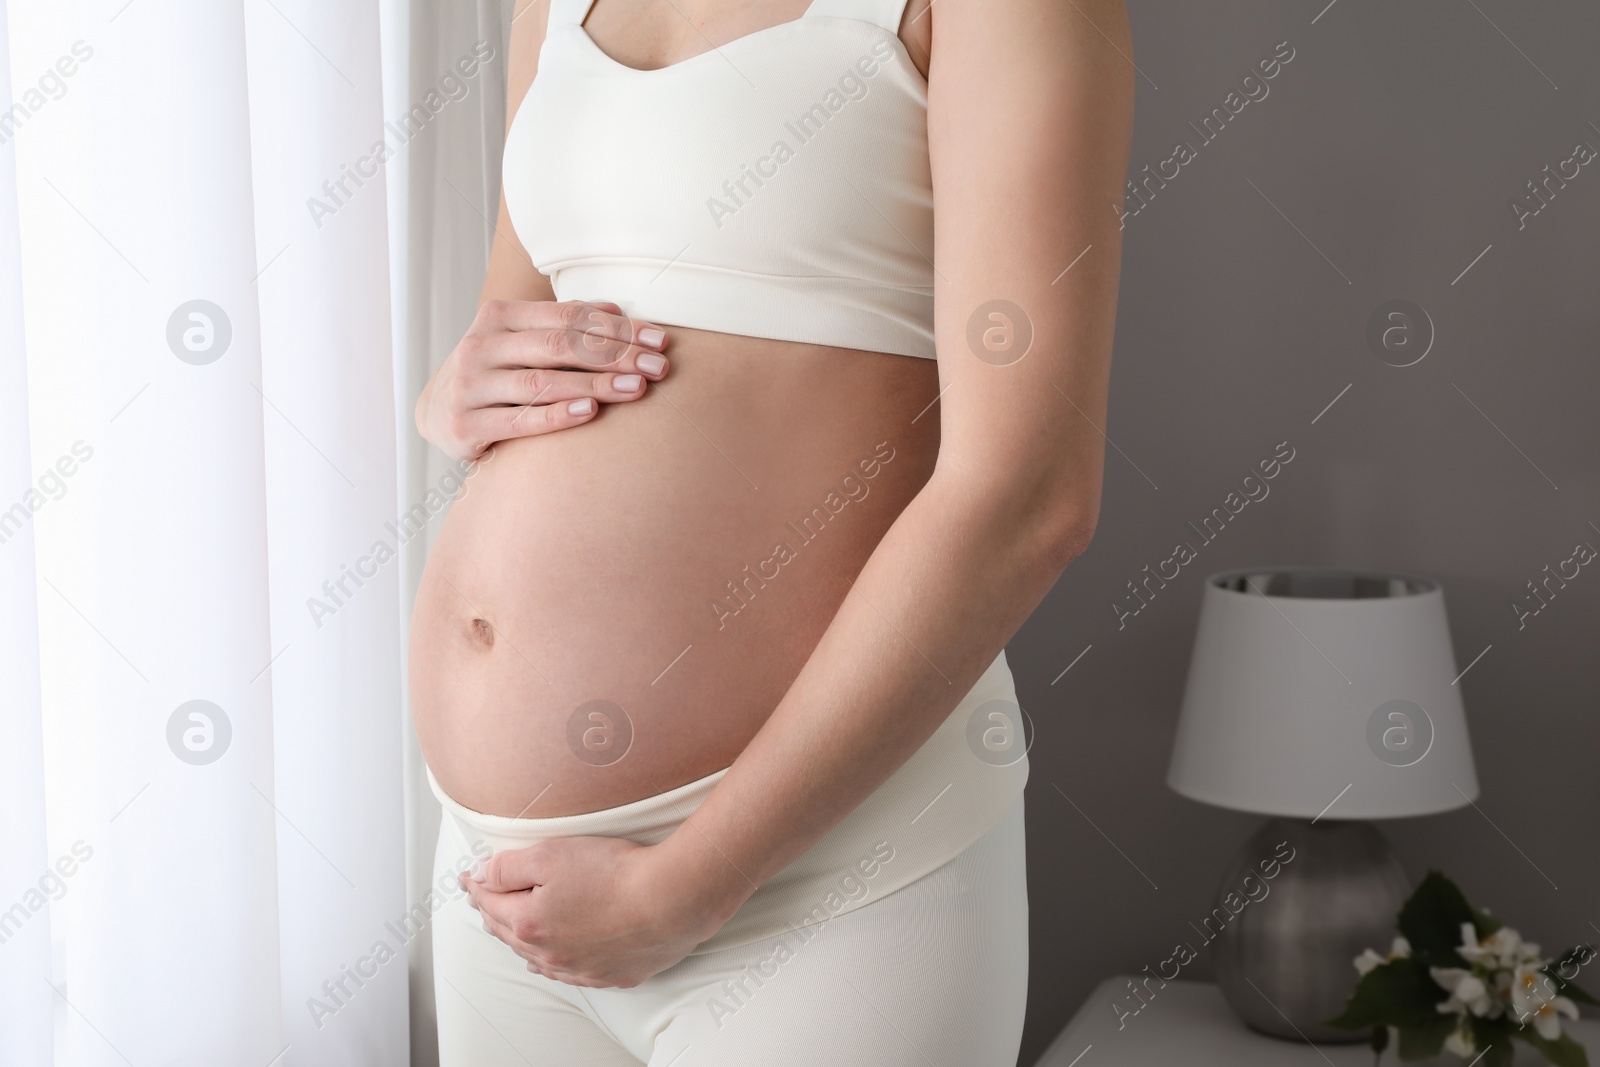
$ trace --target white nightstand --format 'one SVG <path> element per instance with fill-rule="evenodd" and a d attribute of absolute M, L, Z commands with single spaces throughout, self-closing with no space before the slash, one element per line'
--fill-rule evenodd
<path fill-rule="evenodd" d="M 1113 1004 L 1133 1005 L 1126 975 L 1107 979 L 1092 994 L 1035 1066 L 1041 1067 L 1267 1067 L 1372 1067 L 1372 1053 L 1365 1044 L 1311 1046 L 1258 1035 L 1245 1027 L 1233 1013 L 1214 984 L 1175 980 L 1158 989 L 1139 1014 L 1120 1017 Z M 1600 1021 L 1563 1022 L 1563 1026 L 1590 1052 L 1592 1062 L 1600 1062 Z M 1545 1063 L 1535 1052 L 1518 1042 L 1516 1067 Z M 1466 1067 L 1466 1061 L 1448 1054 L 1427 1062 L 1442 1067 Z M 1392 1046 L 1384 1055 L 1383 1067 L 1398 1067 L 1400 1062 Z M 1416 1061 L 1404 1067 L 1426 1067 Z"/>

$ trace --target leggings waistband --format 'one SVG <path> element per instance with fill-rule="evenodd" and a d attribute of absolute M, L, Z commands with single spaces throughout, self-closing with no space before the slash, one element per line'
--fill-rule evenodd
<path fill-rule="evenodd" d="M 1022 793 L 1029 772 L 1019 723 L 1015 761 L 997 760 L 991 740 L 1000 713 L 1017 719 L 1014 683 L 1003 651 L 925 744 L 842 821 L 754 893 L 727 924 L 692 954 L 702 954 L 776 936 L 791 928 L 823 922 L 904 887 L 955 858 L 988 830 Z M 498 852 L 561 836 L 619 836 L 645 845 L 662 842 L 698 808 L 726 772 L 726 768 L 661 794 L 600 811 L 547 818 L 513 818 L 476 812 L 451 799 L 428 772 L 429 784 L 445 811 L 440 833 L 453 836 L 464 852 L 479 839 Z"/>
<path fill-rule="evenodd" d="M 525 846 L 541 840 L 581 836 L 621 837 L 643 844 L 654 844 L 668 837 L 706 798 L 728 770 L 724 767 L 702 778 L 659 794 L 600 811 L 542 818 L 515 818 L 481 813 L 462 805 L 445 793 L 428 768 L 427 782 L 448 818 L 452 818 L 497 851 Z"/>

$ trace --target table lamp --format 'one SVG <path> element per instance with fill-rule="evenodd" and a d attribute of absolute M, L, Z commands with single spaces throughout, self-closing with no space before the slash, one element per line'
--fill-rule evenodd
<path fill-rule="evenodd" d="M 1478 788 L 1441 587 L 1426 577 L 1380 572 L 1291 567 L 1236 570 L 1208 577 L 1167 779 L 1171 789 L 1193 800 L 1273 817 L 1239 851 L 1225 876 L 1213 910 L 1197 929 L 1212 947 L 1218 986 L 1246 1025 L 1273 1036 L 1316 1041 L 1366 1040 L 1366 1035 L 1326 1026 L 1341 1011 L 1359 976 L 1352 961 L 1366 947 L 1387 951 L 1410 882 L 1383 837 L 1367 820 L 1425 815 L 1462 807 L 1477 797 Z"/>

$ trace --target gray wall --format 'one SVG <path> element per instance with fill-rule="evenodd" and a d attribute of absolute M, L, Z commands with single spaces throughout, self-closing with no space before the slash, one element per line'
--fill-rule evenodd
<path fill-rule="evenodd" d="M 1274 0 L 1184 4 L 1129 0 L 1139 78 L 1132 172 L 1167 158 L 1181 139 L 1198 153 L 1127 225 L 1110 413 L 1106 486 L 1097 537 L 1009 647 L 1020 695 L 1037 728 L 1027 800 L 1033 969 L 1022 1064 L 1032 1063 L 1101 978 L 1160 962 L 1206 910 L 1229 857 L 1260 820 L 1178 798 L 1163 783 L 1205 574 L 1237 566 L 1292 563 L 1418 570 L 1443 582 L 1459 668 L 1493 646 L 1461 681 L 1482 780 L 1478 809 L 1383 824 L 1413 879 L 1434 865 L 1548 951 L 1600 936 L 1600 859 L 1594 846 L 1600 787 L 1594 765 L 1600 739 L 1600 567 L 1588 567 L 1520 632 L 1511 605 L 1545 566 L 1567 558 L 1580 539 L 1600 548 L 1600 420 L 1595 419 L 1600 158 L 1586 166 L 1520 229 L 1510 201 L 1583 142 L 1600 149 L 1600 6 L 1579 0 L 1406 0 Z M 1198 520 L 1283 439 L 1298 450 L 1263 502 L 1252 505 L 1123 631 L 1110 605 L 1145 564 L 1164 559 L 1190 519 Z M 1364 340 L 1369 313 L 1396 297 L 1420 304 L 1433 320 L 1437 340 L 1422 362 L 1401 369 L 1379 361 Z M 1209 145 L 1191 129 L 1285 39 L 1296 55 Z M 1050 681 L 1088 645 L 1091 650 L 1054 686 Z M 1205 952 L 1190 975 L 1210 977 Z"/>

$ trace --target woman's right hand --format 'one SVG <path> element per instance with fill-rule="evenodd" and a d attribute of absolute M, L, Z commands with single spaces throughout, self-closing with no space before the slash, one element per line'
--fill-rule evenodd
<path fill-rule="evenodd" d="M 664 328 L 627 319 L 615 302 L 489 301 L 483 303 L 471 327 L 424 389 L 415 410 L 419 433 L 455 460 L 474 460 L 500 440 L 551 433 L 590 421 L 601 403 L 619 403 L 642 397 L 647 381 L 659 381 L 667 371 Z"/>

